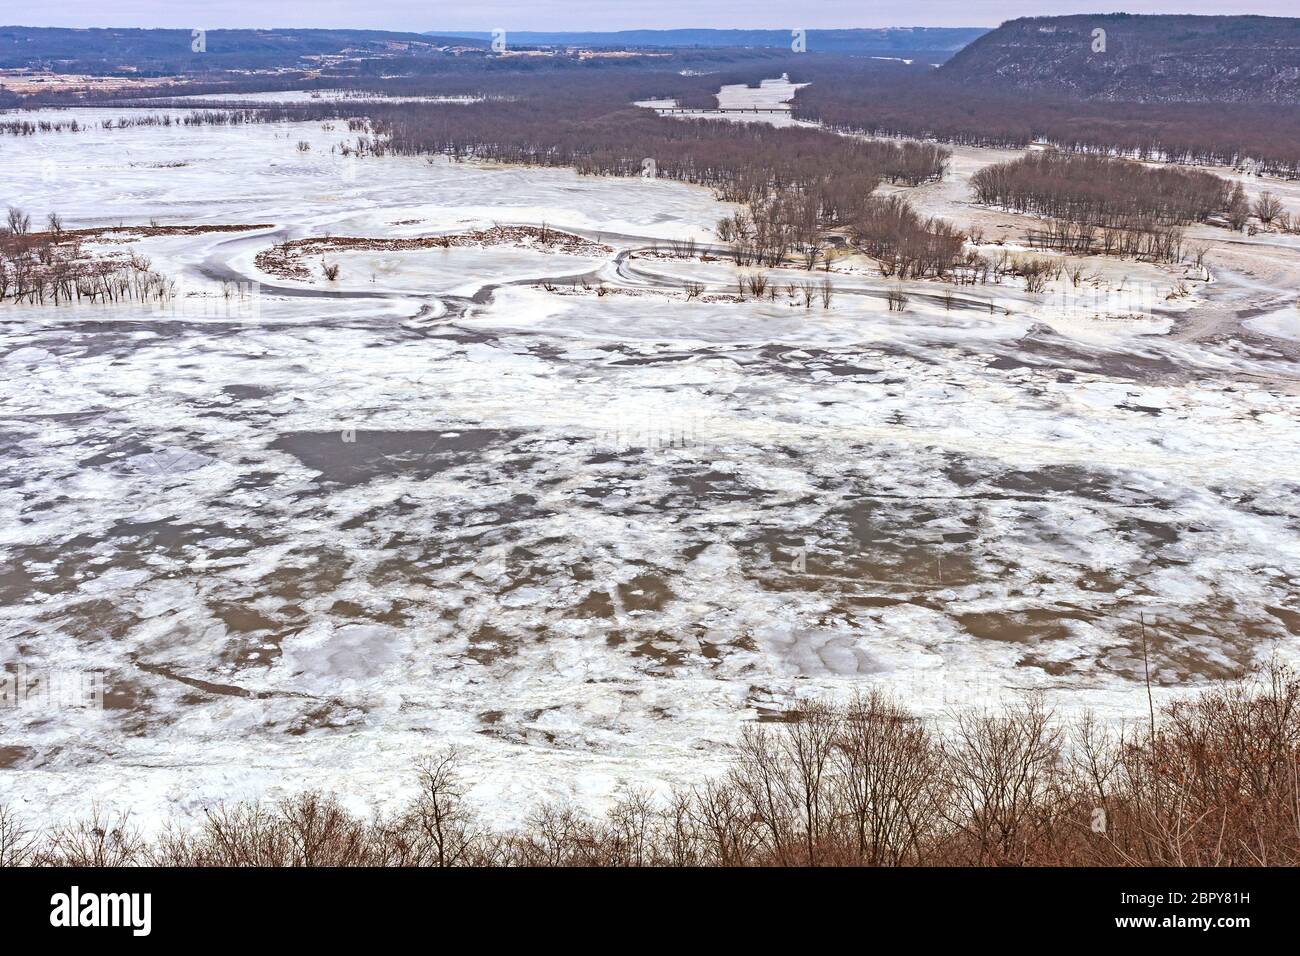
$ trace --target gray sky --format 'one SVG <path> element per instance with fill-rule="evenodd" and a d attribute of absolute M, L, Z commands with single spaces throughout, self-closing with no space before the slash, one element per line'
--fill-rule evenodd
<path fill-rule="evenodd" d="M 785 0 L 483 0 L 131 0 L 3 0 L 0 23 L 8 25 L 84 27 L 117 26 L 199 28 L 246 27 L 343 27 L 418 31 L 506 29 L 552 31 L 596 31 L 638 28 L 706 27 L 758 29 L 907 26 L 992 26 L 1016 16 L 1103 12 L 1298 15 L 1297 0 L 1037 0 Z"/>

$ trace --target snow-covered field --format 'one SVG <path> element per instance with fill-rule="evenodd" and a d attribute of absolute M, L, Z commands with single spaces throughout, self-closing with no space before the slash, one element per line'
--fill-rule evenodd
<path fill-rule="evenodd" d="M 244 103 L 278 105 L 285 104 L 307 104 L 315 102 L 335 102 L 340 101 L 361 106 L 369 104 L 389 102 L 406 103 L 437 103 L 450 104 L 480 102 L 482 97 L 458 96 L 397 96 L 352 89 L 324 89 L 237 93 L 199 94 L 189 94 L 172 98 L 146 98 L 135 101 L 147 104 L 155 102 L 184 104 L 189 100 L 207 103 L 221 103 L 240 104 Z"/>
<path fill-rule="evenodd" d="M 686 184 L 397 157 L 344 160 L 329 150 L 347 131 L 288 124 L 51 133 L 0 142 L 7 203 L 78 226 L 270 223 L 254 232 L 147 238 L 133 244 L 183 292 L 170 307 L 0 307 L 0 664 L 33 672 L 104 671 L 106 709 L 0 710 L 3 795 L 39 818 L 82 812 L 93 802 L 133 808 L 144 823 L 227 800 L 327 787 L 359 806 L 384 806 L 407 795 L 413 758 L 449 741 L 463 745 L 477 803 L 504 823 L 547 796 L 600 805 L 619 785 L 686 783 L 722 766 L 738 727 L 807 697 L 884 685 L 926 715 L 1038 689 L 1064 714 L 1095 708 L 1114 720 L 1145 712 L 1140 619 L 1145 618 L 1156 694 L 1171 695 L 1293 649 L 1300 630 L 1300 442 L 1293 242 L 1263 235 L 1213 246 L 1214 280 L 1167 299 L 1184 271 L 1096 260 L 1083 287 L 905 285 L 907 310 L 888 312 L 884 293 L 898 287 L 855 256 L 836 261 L 829 309 L 785 292 L 809 273 L 771 270 L 778 297 L 735 301 L 733 264 L 652 254 L 672 238 L 706 241 L 729 206 Z M 579 256 L 514 245 L 339 254 L 340 278 L 281 279 L 258 270 L 255 256 L 276 242 L 313 236 L 420 237 L 492 227 L 545 224 L 612 247 L 608 255 Z M 963 150 L 948 181 L 912 192 L 923 209 L 996 228 L 1024 220 L 970 208 L 962 187 L 981 151 Z"/>

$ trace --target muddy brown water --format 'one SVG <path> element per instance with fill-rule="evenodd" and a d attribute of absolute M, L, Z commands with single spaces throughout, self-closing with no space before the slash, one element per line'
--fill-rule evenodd
<path fill-rule="evenodd" d="M 467 429 L 457 431 L 421 430 L 403 431 L 343 430 L 331 432 L 297 432 L 282 434 L 269 447 L 288 452 L 309 468 L 320 473 L 322 480 L 328 483 L 354 487 L 377 478 L 399 475 L 418 480 L 425 479 L 472 460 L 484 449 L 507 444 L 522 433 L 495 429 Z"/>

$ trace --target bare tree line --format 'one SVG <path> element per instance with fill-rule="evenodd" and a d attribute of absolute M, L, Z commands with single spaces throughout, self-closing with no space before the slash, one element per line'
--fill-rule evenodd
<path fill-rule="evenodd" d="M 967 236 L 950 223 L 933 217 L 923 220 L 906 199 L 896 195 L 887 197 L 871 197 L 864 201 L 849 225 L 854 244 L 877 261 L 884 275 L 901 279 L 933 277 L 948 278 L 963 260 L 963 248 Z"/>
<path fill-rule="evenodd" d="M 825 257 L 824 229 L 858 220 L 872 192 L 884 180 L 913 186 L 942 177 L 949 159 L 949 151 L 932 143 L 863 141 L 809 128 L 777 128 L 764 124 L 736 124 L 718 120 L 677 120 L 626 105 L 632 100 L 669 92 L 688 102 L 729 79 L 755 80 L 757 66 L 732 76 L 688 77 L 643 70 L 606 70 L 594 86 L 589 75 L 574 72 L 510 73 L 481 79 L 497 94 L 481 101 L 457 104 L 403 103 L 365 104 L 366 119 L 356 118 L 357 103 L 323 101 L 306 104 L 194 109 L 174 122 L 190 125 L 225 125 L 286 120 L 347 120 L 350 131 L 369 133 L 341 146 L 344 155 L 443 154 L 457 161 L 472 158 L 533 165 L 569 166 L 584 174 L 644 176 L 651 161 L 653 175 L 709 186 L 723 199 L 749 207 L 726 226 L 739 263 L 775 266 L 793 254 L 810 270 Z M 136 119 L 140 123 L 165 121 L 152 115 Z M 910 269 L 914 251 L 904 253 Z"/>
<path fill-rule="evenodd" d="M 102 119 L 96 124 L 74 118 L 67 120 L 12 120 L 0 121 L 0 133 L 18 136 L 33 135 L 37 133 L 90 131 L 96 129 L 108 130 L 141 127 L 166 127 L 186 125 L 199 125 L 209 122 L 224 124 L 243 121 L 242 114 L 230 111 L 235 118 L 227 117 L 208 118 L 206 112 L 196 110 L 187 115 L 173 116 L 169 113 L 139 114 Z"/>
<path fill-rule="evenodd" d="M 816 197 L 818 215 L 825 220 L 844 219 L 854 205 L 883 179 L 914 184 L 940 177 L 948 161 L 947 151 L 933 145 L 866 142 L 807 128 L 777 128 L 764 124 L 737 124 L 719 120 L 683 120 L 657 116 L 651 111 L 626 108 L 618 88 L 598 94 L 583 89 L 534 89 L 534 95 L 513 100 L 475 103 L 444 110 L 421 110 L 415 107 L 377 110 L 371 115 L 374 132 L 387 138 L 390 150 L 398 154 L 441 153 L 457 159 L 477 158 L 525 164 L 570 166 L 585 174 L 640 176 L 646 172 L 645 160 L 652 159 L 654 175 L 713 187 L 723 200 L 755 205 L 792 190 Z"/>
<path fill-rule="evenodd" d="M 133 253 L 122 259 L 92 259 L 84 257 L 79 236 L 65 230 L 57 214 L 49 214 L 46 231 L 32 233 L 30 216 L 15 207 L 9 207 L 4 225 L 0 227 L 0 302 L 10 300 L 16 303 L 55 305 L 74 302 L 111 303 L 131 300 L 143 302 L 169 300 L 173 293 L 173 283 L 152 269 L 148 259 Z"/>
<path fill-rule="evenodd" d="M 476 812 L 454 747 L 418 762 L 416 794 L 393 814 L 353 815 L 329 794 L 307 793 L 270 803 L 240 803 L 209 808 L 197 827 L 170 826 L 149 840 L 124 815 L 97 810 L 91 817 L 38 833 L 29 829 L 14 811 L 0 807 L 0 865 L 327 866 L 559 866 L 940 865 L 1258 866 L 1300 864 L 1300 679 L 1276 662 L 1252 679 L 1223 684 L 1151 711 L 1150 720 L 1109 729 L 1089 714 L 1063 723 L 1035 697 L 995 708 L 958 710 L 945 731 L 919 719 L 897 700 L 875 689 L 840 705 L 811 701 L 778 722 L 746 724 L 734 746 L 729 771 L 659 795 L 625 790 L 602 818 L 561 803 L 539 804 L 517 830 L 490 828 Z"/>
<path fill-rule="evenodd" d="M 396 154 L 445 154 L 456 160 L 474 158 L 525 164 L 568 166 L 588 174 L 663 177 L 709 186 L 723 199 L 748 207 L 718 226 L 738 265 L 779 265 L 793 254 L 809 271 L 826 258 L 825 230 L 857 221 L 882 180 L 915 185 L 943 177 L 950 153 L 934 144 L 873 142 L 841 137 L 820 130 L 706 120 L 671 119 L 624 105 L 647 80 L 639 75 L 594 90 L 580 78 L 561 76 L 517 90 L 513 97 L 436 110 L 410 106 L 376 109 L 369 118 L 372 131 Z"/>
<path fill-rule="evenodd" d="M 977 202 L 1104 227 L 1126 227 L 1137 221 L 1161 225 L 1181 225 L 1205 221 L 1213 214 L 1226 210 L 1232 193 L 1231 183 L 1208 172 L 1168 168 L 1153 168 L 1111 158 L 1045 151 L 980 169 L 970 180 Z"/>
<path fill-rule="evenodd" d="M 48 93 L 16 99 L 13 105 L 153 106 L 163 97 L 164 108 L 191 106 L 176 95 L 329 88 L 393 96 L 454 96 L 515 97 L 532 85 L 567 90 L 582 86 L 620 91 L 622 104 L 656 96 L 671 97 L 687 107 L 716 107 L 715 91 L 723 84 L 748 83 L 787 72 L 793 81 L 807 84 L 795 94 L 794 114 L 838 130 L 978 146 L 1023 148 L 1039 141 L 1072 151 L 1180 164 L 1225 165 L 1290 178 L 1300 177 L 1300 114 L 1275 104 L 1083 101 L 1044 92 L 1008 92 L 946 80 L 927 65 L 911 66 L 850 56 L 779 54 L 773 51 L 677 51 L 669 57 L 630 57 L 623 61 L 577 60 L 561 57 L 542 62 L 499 63 L 479 58 L 394 57 L 333 64 L 321 74 L 291 72 L 276 76 L 212 75 L 189 78 L 185 84 L 141 87 L 125 98 L 121 92 Z M 357 105 L 317 103 L 305 114 L 301 108 L 273 107 L 306 119 L 318 118 L 318 111 L 333 109 L 335 116 L 356 115 Z"/>
<path fill-rule="evenodd" d="M 905 200 L 871 195 L 882 180 L 914 185 L 943 176 L 950 153 L 933 143 L 860 141 L 810 129 L 670 119 L 625 105 L 632 99 L 671 91 L 680 101 L 693 102 L 725 80 L 752 82 L 765 68 L 759 65 L 716 76 L 681 76 L 647 68 L 603 70 L 595 86 L 586 72 L 562 69 L 453 72 L 443 75 L 352 81 L 357 85 L 414 93 L 487 91 L 485 101 L 452 105 L 421 103 L 365 104 L 366 119 L 355 117 L 357 103 L 322 101 L 305 104 L 195 110 L 175 121 L 196 125 L 314 119 L 346 120 L 352 132 L 363 133 L 340 147 L 346 155 L 432 154 L 530 164 L 565 165 L 590 174 L 640 176 L 652 160 L 652 174 L 714 187 L 720 197 L 747 208 L 719 224 L 718 231 L 738 265 L 777 266 L 792 258 L 809 270 L 830 263 L 827 229 L 842 228 L 853 244 L 875 258 L 886 276 L 987 281 L 991 264 L 964 247 L 967 237 L 946 221 L 919 216 Z M 1223 194 L 1227 184 L 1210 174 L 1171 169 L 1150 170 L 1102 157 L 1049 152 L 981 171 L 974 179 L 978 199 L 1050 217 L 1043 227 L 1030 234 L 1030 244 L 1078 255 L 1114 254 L 1171 262 L 1182 256 L 1182 225 L 1219 212 L 1234 225 L 1251 215 L 1243 196 Z M 1267 204 L 1259 221 L 1289 228 L 1290 215 Z M 810 70 L 817 82 L 837 90 L 845 85 L 822 65 Z"/>
<path fill-rule="evenodd" d="M 783 291 L 790 306 L 802 304 L 804 309 L 811 309 L 814 303 L 819 301 L 823 310 L 829 310 L 835 294 L 835 287 L 828 277 L 818 281 L 807 280 L 796 282 L 779 283 L 763 272 L 740 272 L 736 277 L 737 298 L 743 302 L 747 295 L 756 300 L 768 299 L 774 303 Z"/>
<path fill-rule="evenodd" d="M 1210 173 L 1172 168 L 1152 168 L 1112 158 L 1047 151 L 983 168 L 970 179 L 976 202 L 1049 217 L 1041 227 L 1029 233 L 1031 245 L 1081 255 L 1101 254 L 1138 257 L 1154 261 L 1180 261 L 1183 253 L 1183 225 L 1207 221 L 1218 215 L 1234 224 L 1246 201 L 1240 187 Z"/>
<path fill-rule="evenodd" d="M 1282 106 L 1235 103 L 1153 103 L 1082 101 L 1042 92 L 1008 93 L 974 85 L 953 83 L 923 70 L 888 69 L 847 58 L 816 57 L 792 65 L 791 80 L 810 84 L 796 92 L 793 114 L 841 131 L 904 137 L 973 146 L 1021 149 L 1040 142 L 1065 150 L 1174 164 L 1223 165 L 1292 179 L 1300 177 L 1300 115 Z"/>

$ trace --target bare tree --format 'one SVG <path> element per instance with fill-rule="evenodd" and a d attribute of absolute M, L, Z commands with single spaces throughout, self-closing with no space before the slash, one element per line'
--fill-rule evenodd
<path fill-rule="evenodd" d="M 799 287 L 801 292 L 805 309 L 811 308 L 812 304 L 818 293 L 818 285 L 813 282 L 801 282 Z"/>
<path fill-rule="evenodd" d="M 759 830 L 761 817 L 752 811 L 744 790 L 728 780 L 718 781 L 710 780 L 693 789 L 689 812 L 698 833 L 704 860 L 713 865 L 727 867 L 744 865 L 751 862 L 755 851 L 761 841 Z"/>
<path fill-rule="evenodd" d="M 15 207 L 8 207 L 6 225 L 8 232 L 15 236 L 24 236 L 30 231 L 31 217 Z"/>
<path fill-rule="evenodd" d="M 785 730 L 782 739 L 785 760 L 791 770 L 794 804 L 803 836 L 805 864 L 818 865 L 818 848 L 826 838 L 836 810 L 834 789 L 829 785 L 834 745 L 840 726 L 840 716 L 834 708 L 822 702 L 814 701 L 800 708 L 792 720 L 783 725 Z"/>
<path fill-rule="evenodd" d="M 729 780 L 743 797 L 753 820 L 758 824 L 768 851 L 777 864 L 789 864 L 794 862 L 792 854 L 797 845 L 794 841 L 796 811 L 794 797 L 795 789 L 790 768 L 783 758 L 783 743 L 779 736 L 764 725 L 746 725 L 742 730 L 736 746 L 737 760 Z"/>
<path fill-rule="evenodd" d="M 1250 207 L 1242 184 L 1238 181 L 1233 189 L 1228 203 L 1226 217 L 1232 229 L 1239 231 L 1246 226 L 1250 213 Z"/>
<path fill-rule="evenodd" d="M 956 715 L 954 737 L 945 744 L 946 763 L 952 778 L 954 800 L 948 811 L 948 822 L 967 837 L 975 863 L 986 864 L 1023 864 L 1053 827 L 1052 797 L 1060 752 L 1060 731 L 1052 725 L 1052 716 L 1035 697 L 1020 706 L 1006 706 L 994 713 L 975 714 L 966 712 Z"/>
<path fill-rule="evenodd" d="M 560 802 L 535 806 L 519 830 L 489 830 L 472 822 L 451 747 L 420 762 L 417 793 L 396 816 L 359 819 L 326 794 L 306 792 L 270 804 L 242 803 L 210 809 L 198 828 L 170 826 L 147 842 L 124 815 L 93 810 L 89 817 L 36 837 L 0 807 L 0 865 L 122 866 L 144 863 L 165 866 L 421 866 L 488 865 L 579 866 L 838 864 L 903 865 L 1295 865 L 1300 851 L 1300 677 L 1276 660 L 1256 676 L 1177 699 L 1142 718 L 1140 732 L 1109 730 L 1088 714 L 1063 731 L 1035 696 L 991 711 L 956 711 L 947 731 L 934 730 L 880 690 L 857 695 L 845 708 L 813 701 L 785 714 L 781 722 L 748 724 L 740 735 L 732 769 L 658 801 L 642 790 L 622 791 L 606 814 L 596 818 Z"/>
<path fill-rule="evenodd" d="M 25 827 L 12 809 L 0 803 L 0 868 L 25 866 L 33 859 L 37 845 L 37 835 Z"/>
<path fill-rule="evenodd" d="M 1282 202 L 1272 193 L 1264 190 L 1255 200 L 1252 206 L 1252 211 L 1256 218 L 1266 227 L 1271 225 L 1283 212 Z"/>
<path fill-rule="evenodd" d="M 836 740 L 836 760 L 842 780 L 845 809 L 851 823 L 856 861 L 872 865 L 900 865 L 921 862 L 926 843 L 933 837 L 941 805 L 941 752 L 923 725 L 883 692 L 875 688 L 866 695 L 856 695 L 846 709 Z"/>
<path fill-rule="evenodd" d="M 73 867 L 114 867 L 129 866 L 143 861 L 148 846 L 139 830 L 131 822 L 128 812 L 110 813 L 95 805 L 87 817 L 55 828 L 36 857 L 37 862 L 47 865 Z"/>
<path fill-rule="evenodd" d="M 442 868 L 470 863 L 477 830 L 473 817 L 465 805 L 463 785 L 457 771 L 460 755 L 456 747 L 450 746 L 436 754 L 422 758 L 417 764 L 419 791 L 408 816 L 408 822 L 417 839 L 417 861 Z"/>

